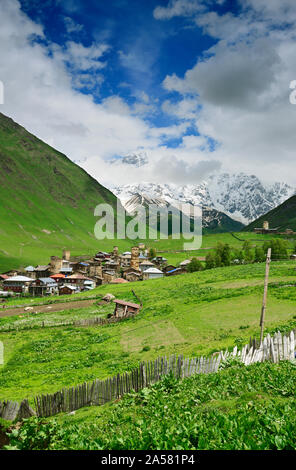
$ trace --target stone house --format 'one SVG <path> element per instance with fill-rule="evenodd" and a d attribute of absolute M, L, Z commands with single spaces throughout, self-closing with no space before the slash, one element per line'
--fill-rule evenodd
<path fill-rule="evenodd" d="M 48 278 L 41 278 L 31 281 L 30 285 L 29 286 L 29 293 L 33 296 L 41 296 L 54 295 L 58 294 L 58 285 L 56 281 L 50 277 Z"/>
<path fill-rule="evenodd" d="M 59 288 L 59 295 L 70 295 L 76 292 L 77 290 L 76 286 L 72 285 L 61 285 Z"/>
<path fill-rule="evenodd" d="M 27 266 L 25 269 L 25 274 L 26 276 L 31 278 L 32 279 L 36 279 L 36 275 L 35 268 L 32 266 Z"/>
<path fill-rule="evenodd" d="M 130 282 L 134 282 L 142 280 L 142 273 L 140 272 L 134 272 L 132 271 L 125 274 L 125 279 Z"/>
<path fill-rule="evenodd" d="M 143 273 L 143 279 L 146 280 L 154 279 L 158 278 L 162 278 L 164 275 L 164 273 L 162 271 L 155 267 L 153 267 L 146 269 Z"/>
<path fill-rule="evenodd" d="M 24 293 L 28 292 L 28 287 L 32 280 L 31 278 L 24 276 L 17 275 L 4 280 L 3 283 L 3 290 L 6 291 L 18 293 Z"/>
<path fill-rule="evenodd" d="M 142 270 L 142 273 L 149 268 L 154 267 L 155 267 L 154 263 L 150 262 L 152 261 L 147 260 L 145 261 L 143 261 L 140 265 L 140 267 L 139 265 L 141 272 Z"/>
<path fill-rule="evenodd" d="M 38 265 L 35 269 L 35 279 L 43 278 L 47 278 L 50 277 L 51 271 L 51 265 Z"/>
<path fill-rule="evenodd" d="M 175 268 L 173 269 L 165 272 L 166 276 L 173 276 L 177 275 L 184 274 L 187 272 L 185 269 L 179 268 Z"/>

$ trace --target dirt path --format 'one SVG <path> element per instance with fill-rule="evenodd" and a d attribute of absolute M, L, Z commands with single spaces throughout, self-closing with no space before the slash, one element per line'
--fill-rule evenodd
<path fill-rule="evenodd" d="M 90 306 L 95 303 L 99 299 L 92 299 L 90 300 L 86 300 L 67 302 L 48 305 L 39 305 L 32 307 L 18 308 L 1 308 L 0 304 L 0 318 L 17 315 L 23 315 L 27 313 L 49 313 L 54 312 L 71 309 L 75 309 L 82 308 Z"/>

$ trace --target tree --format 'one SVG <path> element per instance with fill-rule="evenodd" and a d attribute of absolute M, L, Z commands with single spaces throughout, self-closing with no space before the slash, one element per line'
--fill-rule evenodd
<path fill-rule="evenodd" d="M 221 267 L 222 265 L 222 260 L 221 256 L 219 252 L 216 252 L 214 256 L 215 266 L 216 267 Z"/>
<path fill-rule="evenodd" d="M 216 267 L 223 266 L 229 266 L 231 263 L 231 249 L 229 245 L 228 244 L 218 243 L 218 244 L 215 250 L 215 255 Z"/>
<path fill-rule="evenodd" d="M 280 259 L 287 259 L 288 257 L 288 253 L 287 248 L 288 246 L 286 241 L 280 238 L 276 238 L 276 239 L 269 240 L 264 243 L 263 248 L 263 249 L 266 255 L 268 248 L 271 248 L 271 259 L 275 260 Z"/>
<path fill-rule="evenodd" d="M 215 268 L 215 259 L 214 254 L 210 253 L 208 253 L 206 257 L 206 269 L 210 269 Z"/>
<path fill-rule="evenodd" d="M 266 258 L 266 256 L 262 247 L 260 247 L 256 246 L 255 251 L 255 256 L 254 258 L 255 262 L 264 262 Z"/>
<path fill-rule="evenodd" d="M 157 253 L 155 248 L 150 248 L 149 251 L 149 259 L 151 259 L 155 258 Z"/>
<path fill-rule="evenodd" d="M 229 266 L 231 263 L 231 249 L 229 245 L 227 244 L 226 243 L 223 247 L 221 258 L 222 266 Z"/>
<path fill-rule="evenodd" d="M 200 271 L 204 269 L 202 264 L 200 260 L 198 260 L 195 256 L 187 266 L 187 271 L 189 272 L 193 272 Z"/>
<path fill-rule="evenodd" d="M 246 240 L 243 245 L 244 258 L 245 262 L 250 263 L 252 263 L 254 260 L 254 253 L 253 253 L 251 245 L 249 241 L 247 240 Z"/>

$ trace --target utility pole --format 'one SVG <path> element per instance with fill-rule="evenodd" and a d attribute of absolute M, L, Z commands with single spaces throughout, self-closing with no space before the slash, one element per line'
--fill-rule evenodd
<path fill-rule="evenodd" d="M 262 343 L 263 339 L 264 326 L 265 314 L 267 297 L 268 283 L 269 271 L 271 259 L 271 248 L 268 248 L 266 262 L 265 278 L 264 287 L 263 300 L 261 313 L 260 324 L 261 329 L 260 340 L 260 344 Z"/>

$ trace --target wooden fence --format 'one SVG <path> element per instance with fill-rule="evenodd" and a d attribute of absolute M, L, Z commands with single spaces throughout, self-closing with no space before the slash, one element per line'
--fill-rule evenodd
<path fill-rule="evenodd" d="M 121 317 L 113 317 L 108 318 L 98 317 L 94 317 L 83 319 L 72 320 L 56 321 L 50 321 L 46 320 L 37 322 L 30 324 L 31 323 L 26 324 L 25 321 L 22 322 L 18 325 L 13 324 L 3 325 L 0 329 L 0 333 L 2 332 L 17 331 L 29 329 L 48 327 L 74 326 L 91 326 L 104 325 L 114 323 L 116 323 L 133 317 L 137 314 L 131 313 Z"/>
<path fill-rule="evenodd" d="M 255 342 L 251 341 L 240 350 L 236 346 L 231 353 L 227 350 L 216 353 L 209 357 L 191 358 L 185 358 L 181 355 L 177 357 L 175 355 L 168 358 L 162 357 L 152 361 L 141 363 L 138 368 L 106 380 L 97 380 L 70 388 L 65 388 L 53 394 L 41 395 L 34 398 L 35 409 L 38 416 L 47 417 L 55 415 L 61 412 L 71 412 L 83 407 L 94 405 L 98 406 L 119 398 L 133 390 L 137 392 L 142 389 L 155 383 L 163 376 L 171 373 L 177 378 L 183 378 L 198 374 L 204 374 L 217 372 L 221 363 L 229 359 L 235 358 L 247 365 L 257 362 L 269 361 L 276 363 L 282 360 L 293 360 L 295 353 L 295 343 L 294 330 L 287 335 L 283 335 L 279 332 L 272 337 L 268 334 L 261 345 L 257 346 Z M 20 405 L 10 402 L 0 402 L 0 417 L 10 416 L 10 420 L 20 416 L 24 417 L 31 416 L 34 412 L 26 401 Z M 9 405 L 11 409 L 8 413 Z"/>

